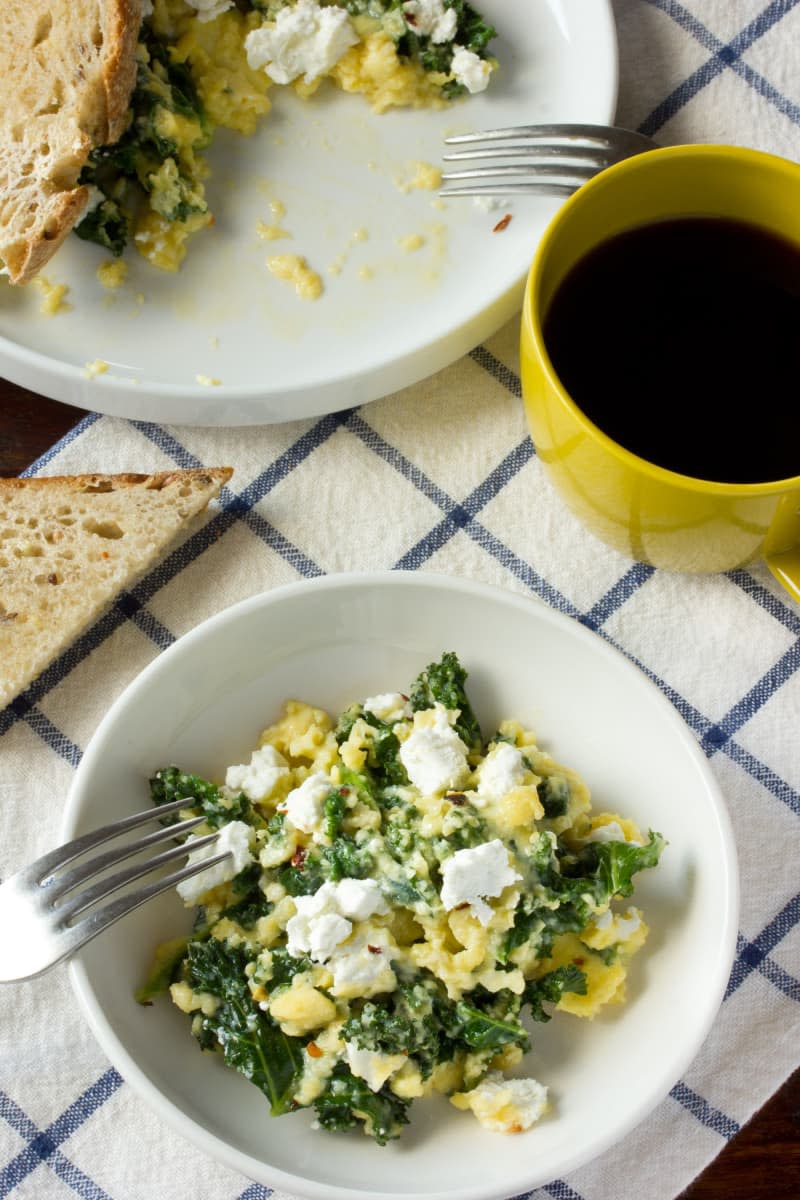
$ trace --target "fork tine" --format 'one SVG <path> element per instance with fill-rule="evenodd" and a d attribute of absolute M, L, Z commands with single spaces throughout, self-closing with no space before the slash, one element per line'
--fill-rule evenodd
<path fill-rule="evenodd" d="M 80 836 L 45 854 L 18 873 L 19 877 L 31 885 L 40 884 L 57 870 L 97 846 L 150 821 L 176 813 L 182 809 L 191 807 L 191 799 L 181 799 L 157 807 L 153 807 L 117 821 L 99 827 L 90 833 Z"/>
<path fill-rule="evenodd" d="M 96 884 L 83 890 L 55 908 L 54 912 L 60 922 L 65 925 L 69 924 L 73 917 L 89 908 L 100 900 L 178 857 L 187 855 L 217 840 L 220 832 L 216 831 L 210 834 L 197 838 L 190 842 L 170 847 L 160 853 L 142 862 L 138 862 L 121 871 L 98 880 Z M 207 867 L 210 861 L 206 859 L 202 864 Z M 226 851 L 220 856 L 225 858 Z M 136 853 L 136 846 L 131 853 Z"/>
<path fill-rule="evenodd" d="M 547 139 L 575 147 L 580 143 L 596 147 L 612 148 L 626 154 L 655 148 L 655 143 L 647 135 L 622 127 L 599 126 L 583 124 L 542 124 L 500 128 L 446 136 L 443 141 L 448 145 L 469 144 L 488 142 L 532 140 L 539 142 Z"/>
<path fill-rule="evenodd" d="M 79 886 L 87 880 L 132 856 L 161 843 L 178 837 L 206 819 L 202 814 L 158 829 L 151 833 L 117 848 L 95 856 L 69 871 L 52 875 L 51 879 L 45 879 L 42 885 L 42 898 L 52 906 L 58 902 L 65 894 Z M 199 844 L 199 840 L 192 843 L 192 848 Z M 182 805 L 186 808 L 186 801 L 182 801 Z M 159 810 L 153 810 L 157 816 Z"/>
<path fill-rule="evenodd" d="M 122 896 L 90 914 L 82 920 L 60 932 L 58 952 L 49 958 L 46 964 L 24 976 L 15 975 L 15 978 L 31 978 L 43 973 L 74 953 L 116 922 L 148 901 L 195 874 L 222 861 L 228 855 L 227 851 L 194 864 L 190 864 L 130 894 Z"/>
<path fill-rule="evenodd" d="M 620 127 L 579 124 L 553 124 L 510 127 L 445 136 L 445 145 L 463 147 L 443 156 L 444 162 L 459 164 L 477 161 L 480 165 L 447 171 L 441 176 L 445 187 L 438 192 L 441 197 L 466 196 L 505 196 L 537 194 L 551 196 L 568 196 L 599 172 L 621 160 L 655 148 L 655 143 L 646 135 Z M 455 187 L 449 186 L 455 181 L 482 181 L 487 182 Z M 511 178 L 526 182 L 507 183 Z"/>
<path fill-rule="evenodd" d="M 576 191 L 582 181 L 575 181 L 571 184 L 549 180 L 541 180 L 536 182 L 522 183 L 509 183 L 477 184 L 461 186 L 449 186 L 440 190 L 437 194 L 444 199 L 457 196 L 466 197 L 501 197 L 506 198 L 525 195 L 539 195 L 547 197 L 568 197 Z"/>
<path fill-rule="evenodd" d="M 607 147 L 601 146 L 594 148 L 586 146 L 580 148 L 548 142 L 537 142 L 508 147 L 493 145 L 486 147 L 476 147 L 443 155 L 443 161 L 450 162 L 501 159 L 508 157 L 586 162 L 587 161 L 601 165 L 609 165 L 615 157 Z"/>
<path fill-rule="evenodd" d="M 441 177 L 443 182 L 459 180 L 524 177 L 559 179 L 563 182 L 575 182 L 575 186 L 587 180 L 597 173 L 597 169 L 591 166 L 573 165 L 568 168 L 554 168 L 545 164 L 504 164 L 492 167 L 479 167 L 443 173 Z"/>

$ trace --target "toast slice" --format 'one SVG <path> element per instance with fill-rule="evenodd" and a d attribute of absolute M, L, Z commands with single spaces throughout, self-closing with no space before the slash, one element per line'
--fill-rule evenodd
<path fill-rule="evenodd" d="M 125 130 L 136 73 L 136 49 L 142 14 L 141 0 L 2 0 L 0 7 L 0 256 L 12 284 L 28 282 L 52 256 L 86 208 L 90 191 L 77 180 L 93 148 L 115 142 Z"/>
<path fill-rule="evenodd" d="M 104 611 L 123 588 L 127 588 L 160 558 L 177 534 L 190 532 L 192 519 L 203 510 L 233 473 L 230 468 L 198 468 L 158 473 L 0 479 L 0 708 L 4 707 L 26 687 Z"/>

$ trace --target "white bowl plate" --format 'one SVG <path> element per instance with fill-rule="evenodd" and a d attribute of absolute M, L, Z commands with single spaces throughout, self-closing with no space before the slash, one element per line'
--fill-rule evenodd
<path fill-rule="evenodd" d="M 391 111 L 374 116 L 365 100 L 325 85 L 310 101 L 300 101 L 290 89 L 272 88 L 273 110 L 250 139 L 219 129 L 208 157 L 213 171 L 206 190 L 217 223 L 191 240 L 184 264 L 176 275 L 160 273 L 131 250 L 128 279 L 117 292 L 106 291 L 96 279 L 96 267 L 110 256 L 71 236 L 42 274 L 53 283 L 67 283 L 69 310 L 45 316 L 37 290 L 0 285 L 0 375 L 37 392 L 90 410 L 131 418 L 186 425 L 265 424 L 319 415 L 385 396 L 451 364 L 491 334 L 519 309 L 527 268 L 556 201 L 529 197 L 487 214 L 466 198 L 439 204 L 431 191 L 401 192 L 396 181 L 408 181 L 416 161 L 441 165 L 445 133 L 546 121 L 612 121 L 617 93 L 616 39 L 609 0 L 487 0 L 479 6 L 501 33 L 491 47 L 503 66 L 488 91 L 442 111 Z M 325 293 L 315 302 L 301 299 L 265 267 L 268 254 L 301 254 L 323 278 Z M 280 224 L 292 237 L 267 243 L 258 237 L 258 223 Z M 412 252 L 398 243 L 408 235 L 421 235 L 425 244 Z M 86 365 L 100 360 L 110 365 L 105 374 L 87 375 Z M 507 210 L 513 220 L 501 234 L 491 230 Z M 277 223 L 270 207 L 275 200 L 287 210 Z"/>
<path fill-rule="evenodd" d="M 308 1110 L 274 1119 L 254 1086 L 196 1047 L 187 1019 L 165 997 L 151 1007 L 138 1007 L 133 998 L 158 942 L 187 931 L 188 915 L 174 893 L 149 904 L 91 943 L 70 968 L 76 992 L 99 1043 L 125 1079 L 172 1127 L 208 1154 L 264 1184 L 315 1200 L 498 1200 L 563 1176 L 621 1139 L 665 1097 L 697 1052 L 716 1014 L 730 971 L 736 938 L 738 885 L 735 852 L 724 802 L 696 741 L 673 707 L 635 666 L 588 629 L 533 600 L 485 586 L 425 573 L 333 576 L 276 589 L 236 605 L 190 632 L 152 663 L 112 707 L 82 759 L 68 803 L 65 837 L 148 806 L 148 775 L 170 762 L 217 779 L 228 764 L 247 760 L 263 727 L 276 719 L 286 698 L 301 698 L 336 713 L 354 699 L 404 687 L 444 650 L 454 650 L 470 673 L 467 685 L 485 732 L 510 715 L 537 731 L 541 746 L 582 773 L 592 790 L 595 810 L 616 810 L 669 839 L 658 868 L 637 875 L 636 896 L 652 932 L 630 967 L 628 1002 L 589 1023 L 563 1013 L 533 1029 L 533 1048 L 519 1069 L 549 1086 L 553 1109 L 534 1129 L 513 1138 L 491 1133 L 439 1096 L 416 1101 L 402 1138 L 381 1149 L 362 1133 L 335 1135 L 313 1130 Z"/>

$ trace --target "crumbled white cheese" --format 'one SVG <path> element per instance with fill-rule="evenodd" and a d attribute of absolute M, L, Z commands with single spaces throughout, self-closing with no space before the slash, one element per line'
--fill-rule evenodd
<path fill-rule="evenodd" d="M 199 22 L 205 22 L 210 21 L 233 6 L 234 0 L 187 0 L 187 3 L 197 12 Z"/>
<path fill-rule="evenodd" d="M 467 747 L 450 724 L 447 708 L 438 703 L 434 709 L 415 714 L 415 727 L 400 747 L 399 756 L 411 782 L 427 797 L 450 789 L 456 789 L 464 784 L 469 774 L 469 766 L 466 760 Z"/>
<path fill-rule="evenodd" d="M 363 879 L 343 878 L 335 886 L 335 897 L 338 910 L 346 917 L 352 920 L 365 920 L 376 914 L 385 914 L 390 910 L 377 882 L 371 879 Z"/>
<path fill-rule="evenodd" d="M 377 1092 L 390 1077 L 408 1062 L 408 1055 L 398 1054 L 381 1054 L 359 1047 L 353 1042 L 345 1042 L 347 1060 L 352 1074 L 365 1080 L 370 1089 Z"/>
<path fill-rule="evenodd" d="M 327 881 L 314 894 L 295 897 L 296 914 L 289 919 L 286 927 L 288 952 L 298 958 L 308 953 L 316 962 L 325 963 L 336 949 L 352 933 L 352 920 L 365 920 L 377 913 L 386 913 L 387 904 L 375 881 L 345 878 L 335 883 Z"/>
<path fill-rule="evenodd" d="M 364 711 L 370 713 L 383 722 L 394 722 L 409 718 L 411 714 L 410 702 L 400 693 L 386 693 L 367 698 L 362 702 Z"/>
<path fill-rule="evenodd" d="M 333 975 L 331 994 L 338 997 L 365 997 L 394 990 L 397 980 L 391 965 L 391 960 L 397 952 L 396 944 L 386 929 L 372 925 L 363 927 L 342 945 L 338 947 L 327 963 Z"/>
<path fill-rule="evenodd" d="M 487 799 L 500 799 L 513 789 L 524 783 L 527 769 L 519 749 L 507 743 L 501 742 L 492 748 L 480 766 L 477 791 L 480 797 Z"/>
<path fill-rule="evenodd" d="M 454 8 L 445 6 L 442 0 L 404 0 L 403 12 L 406 23 L 413 32 L 419 35 L 429 37 L 433 43 L 438 44 L 452 40 L 457 30 L 457 14 Z"/>
<path fill-rule="evenodd" d="M 101 189 L 93 184 L 87 184 L 88 196 L 87 204 L 83 212 L 81 219 L 95 210 L 105 200 L 105 196 Z"/>
<path fill-rule="evenodd" d="M 253 860 L 249 842 L 251 829 L 245 822 L 233 821 L 223 826 L 216 841 L 208 844 L 189 854 L 188 864 L 193 864 L 204 861 L 226 851 L 229 856 L 216 864 L 177 884 L 177 891 L 187 905 L 195 905 L 207 891 L 232 879 Z M 186 841 L 187 849 L 195 839 L 191 836 Z"/>
<path fill-rule="evenodd" d="M 451 69 L 457 82 L 463 85 L 472 94 L 485 90 L 488 86 L 492 68 L 490 63 L 480 57 L 472 51 L 460 46 L 454 46 L 454 51 L 451 63 Z"/>
<path fill-rule="evenodd" d="M 345 9 L 336 5 L 319 6 L 314 0 L 298 0 L 297 4 L 279 9 L 275 20 L 251 31 L 245 39 L 247 61 L 251 69 L 262 69 L 278 84 L 288 84 L 302 75 L 306 84 L 328 73 L 350 47 L 357 43 L 358 37 Z"/>
<path fill-rule="evenodd" d="M 583 840 L 587 842 L 604 842 L 619 841 L 624 842 L 628 841 L 632 845 L 642 845 L 637 839 L 626 839 L 626 835 L 619 823 L 615 821 L 596 826 Z"/>
<path fill-rule="evenodd" d="M 507 1079 L 499 1072 L 490 1072 L 474 1089 L 462 1095 L 482 1126 L 490 1131 L 511 1133 L 522 1132 L 530 1128 L 548 1109 L 547 1088 L 534 1079 L 530 1078 Z"/>
<path fill-rule="evenodd" d="M 252 753 L 249 763 L 229 766 L 226 773 L 225 786 L 229 791 L 236 794 L 243 792 L 247 798 L 255 802 L 268 798 L 274 790 L 279 780 L 290 775 L 289 767 L 284 757 L 271 745 L 265 745 Z"/>
<path fill-rule="evenodd" d="M 640 913 L 635 909 L 630 907 L 625 914 L 614 914 L 610 908 L 604 912 L 594 917 L 594 925 L 599 930 L 606 930 L 613 925 L 615 934 L 617 934 L 616 941 L 625 941 L 637 931 L 641 923 Z"/>
<path fill-rule="evenodd" d="M 318 772 L 307 777 L 300 786 L 291 791 L 277 810 L 285 813 L 289 824 L 307 834 L 321 834 L 325 801 L 332 790 L 332 784 L 326 774 Z"/>
<path fill-rule="evenodd" d="M 446 909 L 450 910 L 464 904 L 468 904 L 477 918 L 485 927 L 491 919 L 494 912 L 484 897 L 498 897 L 505 887 L 522 878 L 509 864 L 508 851 L 499 838 L 472 848 L 466 848 L 457 851 L 442 863 L 441 872 L 443 881 L 440 896 Z"/>

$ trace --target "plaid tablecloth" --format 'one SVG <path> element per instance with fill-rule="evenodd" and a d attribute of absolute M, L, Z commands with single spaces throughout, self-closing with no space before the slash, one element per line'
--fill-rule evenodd
<path fill-rule="evenodd" d="M 762 567 L 711 577 L 679 577 L 636 564 L 602 547 L 578 526 L 549 488 L 528 439 L 520 400 L 516 321 L 436 377 L 371 405 L 302 422 L 246 430 L 171 428 L 90 416 L 31 468 L 34 473 L 159 469 L 177 465 L 230 463 L 236 474 L 200 529 L 138 585 L 0 719 L 0 785 L 5 831 L 0 844 L 0 876 L 53 846 L 73 772 L 101 714 L 132 678 L 178 636 L 227 604 L 286 582 L 344 570 L 405 568 L 451 572 L 533 596 L 588 625 L 642 667 L 677 707 L 707 754 L 730 807 L 741 858 L 742 904 L 736 961 L 718 1019 L 700 1054 L 658 1109 L 625 1142 L 574 1174 L 530 1194 L 555 1200 L 670 1200 L 678 1195 L 800 1063 L 800 904 L 797 864 L 800 845 L 800 612 Z M 163 1127 L 105 1060 L 78 1011 L 64 968 L 37 981 L 4 987 L 0 1009 L 0 1198 L 122 1200 L 261 1200 L 277 1193 L 226 1170 Z M 639 128 L 664 142 L 727 141 L 798 157 L 800 117 L 799 0 L 615 0 L 620 48 L 619 123 Z"/>

